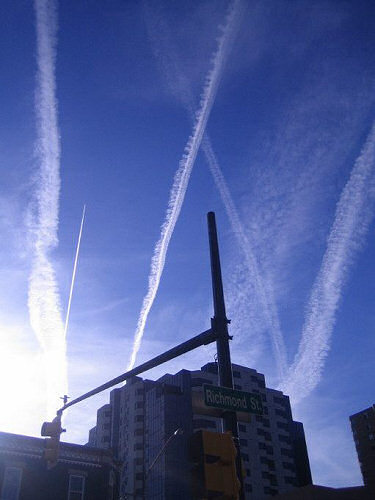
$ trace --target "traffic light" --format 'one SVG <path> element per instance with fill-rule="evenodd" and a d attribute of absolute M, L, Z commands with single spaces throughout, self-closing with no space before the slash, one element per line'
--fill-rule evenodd
<path fill-rule="evenodd" d="M 54 418 L 52 422 L 44 422 L 41 429 L 41 436 L 49 436 L 49 439 L 45 439 L 44 457 L 47 462 L 47 468 L 49 469 L 55 466 L 57 463 L 59 455 L 60 437 L 61 433 L 66 431 L 61 428 L 61 416 L 59 415 Z"/>
<path fill-rule="evenodd" d="M 194 433 L 191 439 L 190 446 L 190 457 L 193 463 L 192 476 L 192 490 L 193 498 L 198 499 L 237 500 L 239 495 L 240 487 L 240 483 L 237 477 L 236 466 L 236 457 L 237 453 L 231 433 L 219 433 L 202 430 Z"/>

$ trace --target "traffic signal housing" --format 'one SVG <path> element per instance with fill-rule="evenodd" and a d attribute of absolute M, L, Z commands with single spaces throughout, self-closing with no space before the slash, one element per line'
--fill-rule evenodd
<path fill-rule="evenodd" d="M 48 469 L 52 468 L 57 464 L 59 455 L 60 439 L 61 433 L 66 431 L 61 427 L 61 415 L 54 418 L 52 422 L 44 422 L 41 429 L 41 436 L 49 436 L 45 440 L 44 459 L 46 460 Z"/>
<path fill-rule="evenodd" d="M 237 477 L 236 464 L 236 459 L 237 451 L 231 433 L 220 433 L 201 430 L 194 433 L 190 441 L 190 458 L 193 463 L 192 472 L 192 494 L 194 499 L 238 500 L 240 489 L 240 482 Z"/>

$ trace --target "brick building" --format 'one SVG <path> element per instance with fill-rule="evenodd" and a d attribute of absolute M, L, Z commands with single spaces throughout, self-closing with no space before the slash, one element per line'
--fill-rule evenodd
<path fill-rule="evenodd" d="M 0 432 L 0 498 L 6 500 L 118 500 L 118 477 L 117 466 L 110 451 L 79 445 L 67 443 L 61 443 L 59 460 L 56 466 L 48 470 L 43 455 L 45 443 L 44 439 L 8 433 Z"/>

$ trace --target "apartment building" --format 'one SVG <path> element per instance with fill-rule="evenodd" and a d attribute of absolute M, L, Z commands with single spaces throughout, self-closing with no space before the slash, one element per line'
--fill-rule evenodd
<path fill-rule="evenodd" d="M 364 483 L 364 485 L 370 488 L 375 492 L 375 405 L 372 406 L 362 411 L 350 416 L 351 427 L 356 448 L 359 462 Z"/>
<path fill-rule="evenodd" d="M 203 384 L 218 385 L 217 363 L 209 363 L 196 371 L 182 370 L 175 375 L 167 374 L 156 381 L 145 380 L 136 376 L 124 386 L 111 392 L 110 403 L 99 409 L 96 427 L 89 432 L 89 445 L 106 448 L 111 447 L 121 462 L 121 493 L 123 497 L 153 500 L 191 500 L 190 464 L 188 454 L 189 439 L 193 432 L 200 429 L 222 432 L 222 421 L 219 410 L 206 407 L 203 401 Z M 263 415 L 252 416 L 238 412 L 238 424 L 242 459 L 245 471 L 244 486 L 246 499 L 261 500 L 311 483 L 311 475 L 302 423 L 293 420 L 288 396 L 279 391 L 267 388 L 264 376 L 253 369 L 233 364 L 234 389 L 260 394 L 263 402 Z"/>

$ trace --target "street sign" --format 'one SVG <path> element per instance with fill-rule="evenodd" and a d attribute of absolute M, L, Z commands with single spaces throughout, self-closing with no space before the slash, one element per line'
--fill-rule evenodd
<path fill-rule="evenodd" d="M 252 413 L 259 415 L 263 414 L 262 400 L 260 395 L 232 389 L 205 384 L 203 385 L 205 405 L 231 411 Z"/>
<path fill-rule="evenodd" d="M 203 387 L 194 387 L 191 393 L 192 397 L 192 404 L 193 412 L 200 415 L 204 415 L 219 418 L 223 418 L 223 414 L 225 413 L 225 409 L 218 408 L 206 405 L 204 396 Z M 246 412 L 236 411 L 237 418 L 238 422 L 245 423 L 251 423 L 251 414 Z"/>

